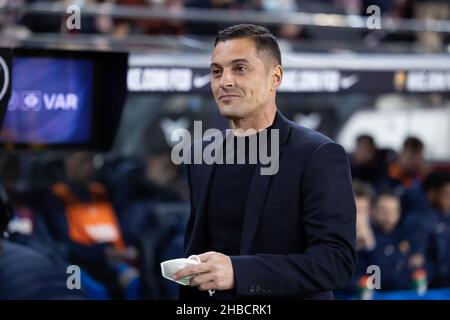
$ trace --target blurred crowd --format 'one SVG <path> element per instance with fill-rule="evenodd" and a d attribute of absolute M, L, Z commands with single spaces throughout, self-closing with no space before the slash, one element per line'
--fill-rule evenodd
<path fill-rule="evenodd" d="M 425 146 L 420 139 L 413 137 L 406 138 L 402 149 L 398 154 L 391 150 L 377 148 L 374 139 L 368 135 L 360 135 L 357 140 L 356 147 L 350 156 L 357 213 L 357 238 L 356 245 L 358 261 L 355 274 L 346 292 L 356 294 L 361 288 L 367 286 L 367 279 L 372 273 L 368 267 L 372 265 L 379 266 L 381 273 L 380 290 L 411 290 L 419 280 L 431 288 L 450 287 L 450 172 L 445 165 L 428 164 L 424 159 Z"/>
<path fill-rule="evenodd" d="M 126 157 L 110 154 L 96 154 L 86 151 L 31 153 L 3 153 L 0 162 L 0 172 L 14 208 L 13 218 L 8 225 L 9 241 L 36 250 L 66 266 L 74 264 L 81 267 L 83 292 L 88 299 L 160 299 L 177 297 L 177 286 L 160 276 L 159 263 L 164 260 L 183 256 L 183 234 L 189 210 L 188 191 L 183 167 L 176 167 L 171 161 L 169 147 L 155 148 L 143 158 Z M 450 287 L 450 173 L 448 166 L 428 163 L 424 158 L 425 146 L 420 139 L 411 136 L 405 139 L 402 150 L 379 149 L 370 135 L 362 135 L 357 138 L 356 146 L 349 156 L 352 171 L 354 192 L 357 209 L 357 262 L 356 271 L 350 285 L 340 293 L 352 297 L 367 285 L 368 266 L 379 266 L 381 273 L 380 290 L 409 290 L 418 281 L 425 282 L 429 288 Z"/>
<path fill-rule="evenodd" d="M 47 3 L 80 4 L 84 5 L 95 4 L 103 5 L 106 9 L 114 4 L 141 7 L 145 9 L 161 9 L 176 13 L 184 8 L 193 9 L 225 9 L 231 12 L 246 10 L 253 10 L 277 14 L 299 12 L 370 16 L 374 11 L 367 12 L 367 8 L 372 5 L 377 5 L 380 9 L 381 16 L 393 18 L 447 20 L 450 16 L 450 6 L 448 0 L 304 0 L 154 0 L 85 0 L 81 1 L 63 0 L 3 0 L 0 4 L 7 5 L 12 3 L 16 6 L 21 4 L 42 2 Z M 166 21 L 162 19 L 126 18 L 114 18 L 106 16 L 96 16 L 82 17 L 82 30 L 66 30 L 63 17 L 53 16 L 43 16 L 39 14 L 30 13 L 9 19 L 9 23 L 20 25 L 29 31 L 36 32 L 71 32 L 92 33 L 110 35 L 117 39 L 123 39 L 128 35 L 171 35 L 214 36 L 218 30 L 225 28 L 230 24 L 225 22 L 209 23 L 198 21 Z M 445 34 L 430 32 L 419 32 L 415 34 L 390 33 L 382 30 L 371 32 L 356 30 L 352 32 L 342 32 L 336 29 L 327 29 L 325 33 L 319 28 L 313 28 L 290 24 L 282 24 L 268 27 L 277 37 L 293 40 L 302 40 L 319 39 L 337 40 L 341 39 L 371 42 L 376 41 L 384 41 L 417 42 L 429 51 L 438 50 L 449 41 Z"/>
<path fill-rule="evenodd" d="M 69 265 L 76 265 L 81 267 L 83 295 L 90 299 L 154 299 L 177 298 L 177 286 L 160 277 L 159 263 L 165 259 L 183 256 L 183 235 L 189 208 L 189 197 L 184 168 L 172 165 L 169 147 L 158 147 L 141 157 L 123 156 L 112 154 L 95 154 L 87 151 L 17 152 L 1 152 L 0 157 L 0 177 L 7 190 L 13 209 L 13 217 L 8 226 L 9 242 L 32 249 L 65 268 Z M 417 136 L 405 139 L 402 150 L 379 149 L 374 138 L 368 135 L 360 135 L 357 140 L 355 149 L 349 154 L 357 211 L 357 267 L 352 281 L 343 293 L 353 295 L 367 282 L 367 267 L 375 265 L 381 269 L 381 290 L 396 290 L 409 289 L 418 281 L 425 281 L 431 287 L 450 287 L 450 175 L 447 167 L 429 163 L 423 158 L 427 147 Z M 383 17 L 449 20 L 449 0 L 282 0 L 128 0 L 104 1 L 84 0 L 75 3 L 109 5 L 114 4 L 178 11 L 184 8 L 243 10 L 253 10 L 276 13 L 291 12 L 329 13 L 367 15 L 366 8 L 373 4 L 379 6 Z M 109 35 L 117 39 L 124 39 L 129 35 L 168 35 L 213 36 L 228 24 L 189 21 L 177 22 L 160 20 L 113 18 L 106 16 L 82 17 L 82 29 L 69 32 L 92 33 Z M 11 25 L 37 33 L 68 32 L 62 18 L 28 13 L 20 16 L 7 16 L 0 22 L 1 26 Z M 279 37 L 292 40 L 322 38 L 330 41 L 342 35 L 328 29 L 325 33 L 298 25 L 282 24 L 269 27 Z M 387 39 L 417 41 L 430 50 L 438 49 L 448 42 L 443 34 L 422 32 L 413 35 L 385 34 L 381 31 L 369 35 Z M 56 1 L 0 0 L 0 6 L 43 2 L 52 3 Z M 39 259 L 27 259 L 24 263 L 39 268 Z M 126 140 L 138 125 L 134 122 L 126 134 Z M 9 291 L 9 298 L 21 297 L 20 292 Z M 75 1 L 57 1 L 68 5 Z"/>
<path fill-rule="evenodd" d="M 0 174 L 9 196 L 13 211 L 13 216 L 8 226 L 8 242 L 30 248 L 45 255 L 66 268 L 71 264 L 81 267 L 81 286 L 86 299 L 168 299 L 177 297 L 177 287 L 161 278 L 159 263 L 165 259 L 183 256 L 183 234 L 189 210 L 187 186 L 184 179 L 183 169 L 172 164 L 169 149 L 156 150 L 141 159 L 92 153 L 88 151 L 73 151 L 38 154 L 2 153 Z M 21 287 L 9 290 L 7 298 L 20 298 Z M 17 275 L 18 278 L 28 277 L 37 271 L 31 267 L 36 262 L 24 261 L 34 271 Z M 44 283 L 46 279 L 40 278 L 37 282 Z M 45 291 L 51 296 L 51 288 Z"/>

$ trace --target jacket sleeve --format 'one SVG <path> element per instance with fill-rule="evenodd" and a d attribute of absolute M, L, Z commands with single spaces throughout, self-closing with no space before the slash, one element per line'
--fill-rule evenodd
<path fill-rule="evenodd" d="M 238 296 L 266 295 L 273 296 L 303 296 L 323 291 L 340 289 L 346 286 L 353 274 L 355 262 L 356 211 L 351 183 L 351 178 L 347 154 L 341 146 L 331 141 L 318 146 L 311 155 L 302 178 L 299 177 L 301 188 L 300 194 L 301 212 L 303 223 L 303 231 L 306 235 L 307 247 L 305 251 L 286 255 L 261 254 L 245 256 L 232 256 L 232 261 L 235 279 L 235 288 Z"/>

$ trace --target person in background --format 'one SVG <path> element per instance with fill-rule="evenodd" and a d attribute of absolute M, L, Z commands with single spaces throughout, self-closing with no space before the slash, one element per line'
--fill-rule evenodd
<path fill-rule="evenodd" d="M 113 297 L 121 297 L 129 299 L 140 298 L 140 273 L 135 266 L 138 252 L 134 247 L 127 247 L 123 238 L 123 234 L 119 220 L 109 198 L 105 187 L 101 184 L 92 180 L 93 174 L 92 154 L 84 151 L 68 152 L 64 159 L 65 166 L 66 180 L 52 185 L 51 190 L 43 209 L 50 233 L 61 246 L 71 262 L 80 266 L 92 277 L 106 286 Z"/>
<path fill-rule="evenodd" d="M 369 135 L 361 135 L 357 137 L 355 149 L 354 150 L 350 157 L 351 170 L 353 179 L 357 179 L 369 183 L 373 186 L 379 186 L 386 175 L 384 173 L 386 169 L 384 164 L 381 160 L 373 137 Z"/>
<path fill-rule="evenodd" d="M 355 197 L 355 201 L 357 210 L 357 220 L 356 224 L 357 228 L 356 245 L 356 251 L 370 251 L 375 247 L 376 243 L 370 223 L 370 216 L 372 208 L 372 203 L 374 195 L 374 192 L 371 186 L 361 181 L 355 180 L 353 183 L 353 188 Z"/>
<path fill-rule="evenodd" d="M 180 180 L 178 169 L 173 163 L 171 159 L 171 150 L 168 146 L 167 148 L 158 148 L 148 155 L 145 160 L 145 177 L 149 184 L 155 191 L 155 198 L 159 197 L 168 201 L 177 201 L 188 200 L 189 196 L 189 192 L 186 185 Z"/>
<path fill-rule="evenodd" d="M 411 0 L 413 8 L 413 12 L 414 18 L 422 21 L 429 20 L 438 20 L 447 21 L 450 16 L 450 5 L 448 0 Z M 430 52 L 434 52 L 442 50 L 445 44 L 444 39 L 445 39 L 444 34 L 437 32 L 429 32 L 418 32 L 416 36 L 418 44 L 420 44 L 424 51 Z"/>
<path fill-rule="evenodd" d="M 393 290 L 408 289 L 410 285 L 411 271 L 408 266 L 408 261 L 411 247 L 404 230 L 399 224 L 401 216 L 401 211 L 400 200 L 391 190 L 383 190 L 377 197 L 375 201 L 371 216 L 372 228 L 375 237 L 376 245 L 370 253 L 370 260 L 372 264 L 379 266 L 382 273 L 381 280 L 381 290 Z"/>
<path fill-rule="evenodd" d="M 370 252 L 376 247 L 376 242 L 372 228 L 370 224 L 370 216 L 374 194 L 372 187 L 368 184 L 360 180 L 353 180 L 353 191 L 355 199 L 357 217 L 356 218 L 356 243 L 355 247 L 357 256 L 356 261 L 355 271 L 348 286 L 341 291 L 347 294 L 354 294 L 360 282 L 360 279 L 366 275 L 367 267 L 371 264 L 370 257 Z"/>
<path fill-rule="evenodd" d="M 54 259 L 50 256 L 28 247 L 20 244 L 14 243 L 5 239 L 6 232 L 8 224 L 14 213 L 8 194 L 0 180 L 0 300 L 12 300 L 16 299 L 25 300 L 40 300 L 47 299 L 70 300 L 82 300 L 86 298 L 82 290 L 70 290 L 67 285 L 67 276 L 66 269 L 69 264 L 65 265 Z"/>
<path fill-rule="evenodd" d="M 395 188 L 399 187 L 404 190 L 412 187 L 415 182 L 421 182 L 428 172 L 428 168 L 424 159 L 424 145 L 422 141 L 416 137 L 406 137 L 403 146 L 403 148 L 396 162 L 390 164 L 388 168 L 388 176 L 389 180 L 388 184 L 391 188 Z"/>
<path fill-rule="evenodd" d="M 424 268 L 427 273 L 430 285 L 435 287 L 450 286 L 450 177 L 450 173 L 446 171 L 433 171 L 425 179 L 422 186 L 426 201 L 426 205 L 421 206 L 409 213 L 402 223 L 411 245 L 411 257 L 409 262 L 410 267 L 419 268 Z"/>

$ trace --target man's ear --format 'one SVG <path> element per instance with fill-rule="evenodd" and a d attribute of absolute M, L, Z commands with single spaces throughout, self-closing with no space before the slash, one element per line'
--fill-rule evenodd
<path fill-rule="evenodd" d="M 274 89 L 274 90 L 280 87 L 282 81 L 283 73 L 283 69 L 281 65 L 277 65 L 274 67 L 273 74 L 273 78 L 272 76 L 273 82 L 272 89 Z"/>

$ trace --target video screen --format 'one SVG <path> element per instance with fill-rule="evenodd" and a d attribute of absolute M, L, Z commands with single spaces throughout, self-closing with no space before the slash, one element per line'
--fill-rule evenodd
<path fill-rule="evenodd" d="M 12 80 L 12 92 L 0 137 L 0 142 L 16 144 L 86 144 L 91 137 L 92 121 L 94 66 L 94 61 L 86 59 L 67 57 L 62 58 L 56 57 L 15 57 L 13 61 Z"/>

